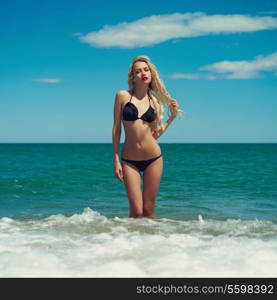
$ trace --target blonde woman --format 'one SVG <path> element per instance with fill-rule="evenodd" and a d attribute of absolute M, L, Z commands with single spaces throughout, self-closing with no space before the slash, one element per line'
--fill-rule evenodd
<path fill-rule="evenodd" d="M 121 90 L 116 93 L 114 108 L 114 121 L 112 133 L 113 148 L 114 154 L 114 174 L 117 179 L 124 183 L 128 197 L 129 203 L 130 213 L 129 217 L 154 217 L 155 201 L 163 171 L 163 159 L 160 147 L 156 140 L 161 136 L 176 117 L 182 111 L 178 109 L 179 106 L 176 100 L 171 99 L 162 82 L 155 66 L 147 56 L 137 56 L 132 61 L 128 75 L 129 91 Z M 125 140 L 122 151 L 121 162 L 118 154 L 121 132 L 121 122 L 123 123 L 125 134 Z M 164 106 L 168 107 L 170 111 L 170 116 L 166 122 L 162 124 Z M 143 178 L 143 191 L 141 191 L 141 181 Z M 141 172 L 144 174 L 142 179 Z"/>

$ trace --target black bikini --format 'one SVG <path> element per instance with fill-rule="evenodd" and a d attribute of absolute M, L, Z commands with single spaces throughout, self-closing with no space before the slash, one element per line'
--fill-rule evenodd
<path fill-rule="evenodd" d="M 122 114 L 123 114 L 123 120 L 128 121 L 134 121 L 138 119 L 141 119 L 149 123 L 153 122 L 156 118 L 156 116 L 155 112 L 153 108 L 150 104 L 150 96 L 149 99 L 149 107 L 147 111 L 140 117 L 138 117 L 138 110 L 136 106 L 131 102 L 132 97 L 131 95 L 130 101 L 125 104 Z M 153 162 L 162 156 L 162 153 L 158 156 L 147 160 L 131 160 L 122 158 L 122 161 L 129 163 L 135 167 L 141 172 L 144 172 L 147 167 Z"/>
<path fill-rule="evenodd" d="M 162 155 L 161 153 L 159 156 L 146 160 L 130 160 L 122 158 L 122 161 L 124 161 L 131 164 L 132 165 L 137 168 L 140 172 L 144 172 L 147 167 L 153 162 L 157 159 L 161 157 Z"/>
<path fill-rule="evenodd" d="M 127 103 L 126 104 L 123 109 L 123 120 L 130 121 L 134 121 L 138 119 L 141 119 L 149 123 L 153 122 L 156 118 L 156 116 L 155 112 L 153 108 L 150 104 L 150 98 L 148 95 L 149 99 L 149 107 L 147 111 L 140 117 L 138 117 L 138 110 L 136 106 L 131 102 L 132 97 L 131 95 L 130 101 Z"/>

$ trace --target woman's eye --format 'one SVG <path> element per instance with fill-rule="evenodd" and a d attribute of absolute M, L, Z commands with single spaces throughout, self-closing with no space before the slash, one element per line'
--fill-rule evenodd
<path fill-rule="evenodd" d="M 146 69 L 143 71 L 148 72 L 149 72 L 149 69 Z M 136 71 L 136 74 L 139 74 L 140 72 L 141 71 Z"/>

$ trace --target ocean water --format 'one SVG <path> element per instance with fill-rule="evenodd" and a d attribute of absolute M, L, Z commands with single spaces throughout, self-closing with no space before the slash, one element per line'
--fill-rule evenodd
<path fill-rule="evenodd" d="M 156 219 L 128 219 L 128 202 L 124 185 L 113 176 L 112 144 L 0 144 L 0 277 L 277 277 L 277 144 L 160 144 L 164 161 L 164 171 L 156 203 Z"/>

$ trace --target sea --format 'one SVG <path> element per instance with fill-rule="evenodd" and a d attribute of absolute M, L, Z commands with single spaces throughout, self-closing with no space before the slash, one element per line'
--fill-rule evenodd
<path fill-rule="evenodd" d="M 277 277 L 277 144 L 209 144 L 203 143 L 185 144 L 160 143 L 164 164 L 163 173 L 156 201 L 155 218 L 129 218 L 129 206 L 124 184 L 114 177 L 113 166 L 113 148 L 111 143 L 65 144 L 24 143 L 12 144 L 4 144 L 0 145 L 0 277 L 177 277 Z"/>

